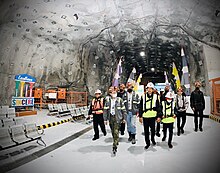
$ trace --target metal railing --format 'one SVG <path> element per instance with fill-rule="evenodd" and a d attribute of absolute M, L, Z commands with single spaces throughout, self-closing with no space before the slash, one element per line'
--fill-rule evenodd
<path fill-rule="evenodd" d="M 211 82 L 211 110 L 212 114 L 219 116 L 220 116 L 220 77 L 218 78 L 212 79 L 208 82 Z"/>

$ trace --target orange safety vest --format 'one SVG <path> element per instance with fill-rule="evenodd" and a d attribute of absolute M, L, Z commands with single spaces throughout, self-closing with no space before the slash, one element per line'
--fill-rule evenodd
<path fill-rule="evenodd" d="M 95 97 L 92 101 L 92 113 L 95 114 L 103 114 L 103 105 L 104 107 L 103 103 L 104 99 L 102 98 L 98 99 L 98 101 Z"/>

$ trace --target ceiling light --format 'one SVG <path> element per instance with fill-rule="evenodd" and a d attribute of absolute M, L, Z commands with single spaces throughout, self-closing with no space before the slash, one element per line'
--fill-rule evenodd
<path fill-rule="evenodd" d="M 153 73 L 155 70 L 155 68 L 152 67 L 151 70 Z"/>
<path fill-rule="evenodd" d="M 145 56 L 145 52 L 143 50 L 141 53 L 140 51 L 140 56 Z"/>

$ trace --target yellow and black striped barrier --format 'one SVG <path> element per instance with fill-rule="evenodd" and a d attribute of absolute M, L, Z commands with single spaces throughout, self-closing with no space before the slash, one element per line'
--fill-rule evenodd
<path fill-rule="evenodd" d="M 213 115 L 209 115 L 209 118 L 219 123 L 220 123 L 220 116 Z"/>
<path fill-rule="evenodd" d="M 55 126 L 61 124 L 72 121 L 80 120 L 86 117 L 83 116 L 85 115 L 79 115 L 81 116 L 73 117 L 68 119 L 62 120 L 58 122 L 54 122 L 42 125 L 38 126 L 38 130 L 43 129 L 44 129 Z"/>

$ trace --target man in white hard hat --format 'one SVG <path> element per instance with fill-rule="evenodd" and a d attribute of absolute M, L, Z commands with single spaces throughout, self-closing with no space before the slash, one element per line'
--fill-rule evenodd
<path fill-rule="evenodd" d="M 169 129 L 169 133 L 168 144 L 169 148 L 173 148 L 172 142 L 173 134 L 173 125 L 175 121 L 176 115 L 174 113 L 174 106 L 175 108 L 174 97 L 175 97 L 174 93 L 169 91 L 166 95 L 165 97 L 165 101 L 162 101 L 161 103 L 162 109 L 162 114 L 163 130 L 163 136 L 162 141 L 165 141 L 166 139 L 167 133 L 167 129 Z"/>
<path fill-rule="evenodd" d="M 149 127 L 151 130 L 151 141 L 153 145 L 156 145 L 155 138 L 155 120 L 160 121 L 160 118 L 158 117 L 159 103 L 159 99 L 157 95 L 153 93 L 154 88 L 154 84 L 151 82 L 149 82 L 146 87 L 147 90 L 145 94 L 141 97 L 139 109 L 139 120 L 141 124 L 142 122 L 144 126 L 144 130 L 145 140 L 146 144 L 145 149 L 148 149 L 150 145 L 149 132 Z"/>
<path fill-rule="evenodd" d="M 97 89 L 94 94 L 95 94 L 95 96 L 92 100 L 90 108 L 88 113 L 89 117 L 92 113 L 93 117 L 93 125 L 94 131 L 95 135 L 94 133 L 94 138 L 92 140 L 100 139 L 99 138 L 99 132 L 98 125 L 100 126 L 102 131 L 104 135 L 105 136 L 106 136 L 106 132 L 103 116 L 104 102 L 104 98 L 101 97 L 101 90 Z"/>

